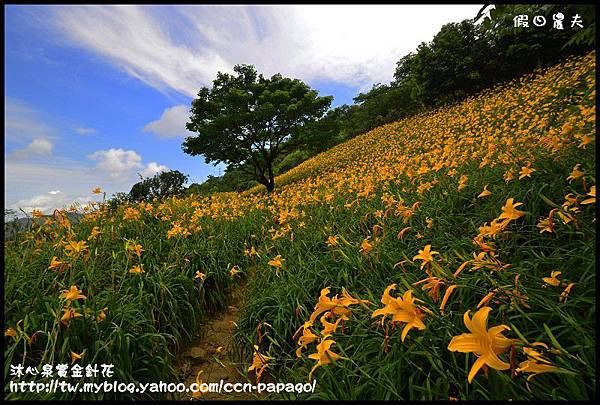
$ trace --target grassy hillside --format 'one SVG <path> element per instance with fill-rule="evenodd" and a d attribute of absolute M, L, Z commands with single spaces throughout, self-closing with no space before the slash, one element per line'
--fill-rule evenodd
<path fill-rule="evenodd" d="M 82 363 L 113 363 L 119 381 L 178 381 L 172 357 L 211 313 L 227 306 L 229 291 L 246 280 L 243 311 L 235 333 L 249 367 L 252 357 L 267 364 L 261 378 L 289 382 L 318 379 L 314 398 L 493 399 L 579 399 L 595 397 L 595 53 L 590 53 L 450 107 L 376 128 L 309 160 L 277 178 L 276 192 L 269 195 L 256 188 L 243 194 L 227 193 L 130 206 L 111 211 L 103 206 L 76 225 L 58 217 L 5 243 L 5 378 L 9 378 L 9 364 L 71 363 L 71 352 L 83 353 Z M 72 296 L 62 292 L 75 285 Z"/>

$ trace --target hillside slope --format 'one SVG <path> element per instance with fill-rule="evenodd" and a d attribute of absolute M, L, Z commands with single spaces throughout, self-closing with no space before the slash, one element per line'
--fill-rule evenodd
<path fill-rule="evenodd" d="M 311 330 L 297 330 L 310 316 L 314 305 L 346 288 L 353 296 L 374 302 L 371 311 L 386 300 L 384 290 L 394 284 L 399 298 L 409 289 L 426 304 L 416 312 L 427 312 L 424 331 L 411 329 L 404 343 L 399 331 L 377 327 L 368 312 L 354 315 L 345 332 L 332 334 L 339 352 L 350 360 L 337 362 L 335 372 L 320 370 L 324 398 L 408 398 L 412 399 L 473 398 L 560 398 L 587 397 L 593 393 L 595 333 L 594 214 L 595 188 L 595 156 L 594 53 L 585 58 L 572 60 L 537 75 L 533 74 L 455 106 L 380 127 L 305 162 L 276 180 L 281 190 L 273 198 L 270 256 L 279 253 L 287 259 L 285 275 L 278 278 L 269 275 L 254 282 L 243 321 L 247 338 L 260 321 L 270 323 L 279 338 L 270 347 L 276 358 L 287 357 L 282 375 L 306 376 L 314 360 L 294 359 L 292 335 L 319 331 L 318 315 Z M 516 339 L 509 372 L 492 371 L 468 384 L 467 377 L 473 357 L 448 351 L 452 337 L 468 331 L 462 319 L 467 310 L 473 313 L 487 304 L 491 309 L 489 324 L 510 326 L 506 336 Z M 526 355 L 536 341 L 562 351 L 552 359 L 566 375 L 543 375 L 527 383 L 525 377 L 534 371 L 536 362 Z M 427 246 L 438 254 L 427 255 Z M 311 353 L 318 340 L 308 346 Z M 569 393 L 564 384 L 578 394 Z M 577 371 L 577 378 L 567 373 Z"/>
<path fill-rule="evenodd" d="M 297 383 L 317 378 L 317 391 L 297 398 L 355 399 L 579 399 L 595 397 L 595 53 L 590 53 L 450 107 L 376 128 L 305 162 L 276 179 L 277 191 L 269 195 L 259 190 L 137 204 L 112 211 L 103 206 L 76 225 L 59 218 L 5 243 L 6 362 L 23 360 L 32 366 L 50 360 L 70 363 L 71 352 L 84 353 L 83 361 L 114 363 L 121 381 L 175 381 L 179 378 L 172 364 L 174 356 L 213 311 L 226 308 L 231 290 L 246 280 L 243 308 L 235 334 L 247 368 L 255 360 L 248 377 Z M 72 286 L 86 297 L 76 299 L 63 292 Z M 281 392 L 275 398 L 295 397 Z M 45 393 L 25 397 L 49 397 Z"/>

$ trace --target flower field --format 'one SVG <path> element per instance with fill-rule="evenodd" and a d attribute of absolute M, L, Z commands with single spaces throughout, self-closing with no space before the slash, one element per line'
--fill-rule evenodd
<path fill-rule="evenodd" d="M 477 95 L 459 104 L 382 126 L 316 156 L 277 178 L 275 192 L 269 194 L 258 188 L 246 192 L 183 197 L 110 209 L 107 205 L 86 207 L 84 220 L 74 225 L 59 211 L 44 224 L 5 242 L 5 380 L 10 379 L 10 365 L 36 366 L 48 363 L 113 364 L 118 381 L 180 381 L 173 359 L 209 317 L 226 306 L 232 290 L 244 286 L 243 310 L 234 332 L 249 379 L 303 382 L 317 378 L 316 393 L 299 399 L 595 399 L 595 284 L 595 52 Z M 73 394 L 6 394 L 8 398 L 74 398 Z M 129 395 L 140 399 L 159 399 L 161 394 Z M 99 395 L 77 394 L 80 398 L 99 399 Z M 283 393 L 268 398 L 288 398 Z"/>

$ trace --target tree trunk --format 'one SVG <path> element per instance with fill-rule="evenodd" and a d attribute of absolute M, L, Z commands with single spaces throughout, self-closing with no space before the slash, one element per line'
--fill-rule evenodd
<path fill-rule="evenodd" d="M 271 161 L 269 161 L 267 162 L 268 174 L 268 183 L 266 186 L 269 193 L 273 191 L 275 187 L 273 171 Z"/>
<path fill-rule="evenodd" d="M 274 189 L 275 186 L 274 183 L 273 179 L 270 179 L 270 180 L 266 186 L 268 192 L 271 193 Z"/>

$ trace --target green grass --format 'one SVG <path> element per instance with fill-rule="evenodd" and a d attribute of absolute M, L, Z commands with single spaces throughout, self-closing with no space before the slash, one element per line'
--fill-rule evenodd
<path fill-rule="evenodd" d="M 254 343 L 269 356 L 268 380 L 305 383 L 315 362 L 306 356 L 316 350 L 314 342 L 297 358 L 295 333 L 312 313 L 322 288 L 329 287 L 334 295 L 346 288 L 353 297 L 369 300 L 372 304 L 352 306 L 353 316 L 334 332 L 332 350 L 346 358 L 316 369 L 317 389 L 311 397 L 304 394 L 298 399 L 595 399 L 595 294 L 595 204 L 580 204 L 574 220 L 566 224 L 555 218 L 555 234 L 540 233 L 537 224 L 572 193 L 580 203 L 595 183 L 594 141 L 585 148 L 578 147 L 582 135 L 595 135 L 595 122 L 583 110 L 595 108 L 594 53 L 511 85 L 485 93 L 459 105 L 378 128 L 307 161 L 277 179 L 277 192 L 270 196 L 258 190 L 240 195 L 234 193 L 152 202 L 152 213 L 139 204 L 140 219 L 124 219 L 125 206 L 112 211 L 105 207 L 79 224 L 38 226 L 5 242 L 5 331 L 12 327 L 18 335 L 5 337 L 5 381 L 11 380 L 10 365 L 38 366 L 71 362 L 71 352 L 85 352 L 80 364 L 115 364 L 115 379 L 121 382 L 180 382 L 172 361 L 209 317 L 227 306 L 231 291 L 244 281 L 243 309 L 235 333 L 242 361 L 250 365 Z M 565 372 L 540 374 L 527 381 L 527 374 L 496 370 L 480 371 L 470 385 L 466 379 L 476 355 L 448 351 L 451 338 L 466 332 L 462 314 L 474 311 L 484 295 L 496 289 L 488 326 L 504 324 L 511 328 L 504 335 L 516 341 L 517 365 L 526 358 L 520 347 L 540 341 L 561 354 L 546 352 L 545 357 Z M 472 242 L 482 225 L 498 217 L 508 197 L 523 203 L 524 216 L 514 221 L 493 241 L 500 261 L 509 266 L 499 271 L 466 267 L 456 279 L 451 275 L 480 249 Z M 371 317 L 387 286 L 396 283 L 395 297 L 410 288 L 428 311 L 425 330 L 412 329 L 403 343 L 399 336 L 404 325 L 381 324 Z M 442 314 L 440 304 L 414 283 L 427 277 L 413 257 L 428 243 L 437 252 L 433 271 L 446 278 L 439 300 L 448 285 L 457 284 Z M 6 399 L 161 399 L 165 394 L 11 394 L 5 386 Z M 448 175 L 449 167 L 409 176 L 399 161 L 416 171 L 422 161 L 431 167 L 445 147 L 456 164 L 456 176 Z M 66 302 L 59 295 L 73 284 L 87 297 L 71 303 L 83 316 L 70 320 L 68 328 L 60 322 Z M 71 259 L 59 243 L 60 239 L 87 240 L 94 225 L 102 231 L 83 255 Z M 575 284 L 566 302 L 558 302 L 564 287 L 545 286 L 542 278 L 561 270 L 563 282 Z M 536 171 L 530 177 L 505 182 L 502 175 L 510 168 L 517 171 L 529 162 Z M 388 200 L 391 195 L 408 207 L 420 203 L 406 221 Z M 191 231 L 189 236 L 166 237 L 176 220 Z M 498 161 L 479 167 L 488 146 L 497 148 Z M 144 250 L 139 258 L 126 252 L 126 240 L 141 244 Z M 580 164 L 587 180 L 566 181 L 576 163 Z M 53 256 L 71 265 L 61 271 L 47 268 Z M 286 260 L 278 275 L 268 261 L 279 254 Z M 369 254 L 360 253 L 360 244 L 367 236 L 375 246 Z M 545 144 L 553 133 L 560 139 L 557 152 Z M 438 182 L 420 195 L 416 188 L 428 180 Z M 517 274 L 519 292 L 528 298 L 524 302 L 512 294 Z M 460 175 L 469 176 L 464 190 L 456 190 Z M 338 234 L 339 246 L 328 247 L 327 238 Z M 143 274 L 128 273 L 137 263 L 145 265 Z M 245 256 L 244 248 L 256 247 L 259 257 Z M 477 199 L 486 184 L 493 195 Z M 243 273 L 231 278 L 229 271 L 235 264 Z M 397 233 L 407 226 L 413 228 L 400 240 Z M 198 271 L 207 275 L 203 282 L 194 277 Z M 283 393 L 269 398 L 295 398 Z M 106 319 L 96 318 L 105 307 Z M 499 157 L 511 155 L 506 163 Z"/>

